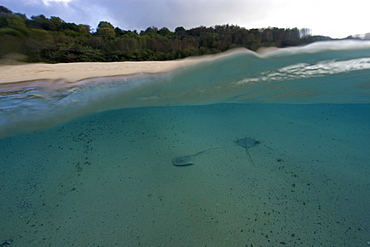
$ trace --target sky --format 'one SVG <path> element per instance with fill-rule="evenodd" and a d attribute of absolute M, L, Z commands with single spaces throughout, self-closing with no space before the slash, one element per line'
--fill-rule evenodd
<path fill-rule="evenodd" d="M 350 35 L 370 33 L 369 11 L 370 7 L 370 0 L 246 0 L 0 0 L 0 5 L 4 6 L 16 13 L 26 14 L 28 18 L 42 14 L 49 18 L 53 16 L 59 17 L 66 22 L 72 22 L 78 24 L 86 24 L 95 29 L 100 21 L 108 21 L 114 26 L 126 30 L 135 30 L 140 31 L 152 26 L 160 28 L 166 27 L 173 31 L 177 27 L 182 26 L 187 29 L 202 26 L 211 26 L 227 24 L 240 26 L 248 29 L 272 27 L 285 28 L 310 28 L 312 35 L 322 35 L 334 38 L 344 38 Z"/>

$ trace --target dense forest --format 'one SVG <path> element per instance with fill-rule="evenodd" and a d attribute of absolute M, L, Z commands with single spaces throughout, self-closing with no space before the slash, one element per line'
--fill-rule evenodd
<path fill-rule="evenodd" d="M 193 56 L 218 53 L 237 47 L 244 47 L 252 50 L 256 50 L 261 47 L 284 47 L 301 45 L 320 40 L 326 40 L 331 38 L 323 36 L 311 36 L 308 29 L 287 29 L 272 27 L 260 29 L 247 29 L 234 25 L 219 25 L 212 27 L 201 26 L 187 30 L 181 26 L 172 31 L 165 27 L 159 29 L 155 27 L 149 27 L 144 31 L 123 30 L 105 21 L 101 21 L 93 33 L 90 26 L 81 24 L 69 23 L 58 17 L 47 18 L 43 15 L 33 16 L 29 19 L 23 14 L 15 13 L 3 6 L 0 6 L 0 58 L 8 57 L 12 54 L 23 54 L 19 58 L 26 62 L 45 62 L 49 63 L 70 62 L 80 62 L 97 61 L 101 62 L 118 61 L 171 60 Z"/>

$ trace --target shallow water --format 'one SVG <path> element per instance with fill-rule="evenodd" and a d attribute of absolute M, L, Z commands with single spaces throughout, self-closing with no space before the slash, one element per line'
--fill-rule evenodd
<path fill-rule="evenodd" d="M 34 84 L 31 90 L 14 90 L 0 98 L 1 118 L 0 163 L 1 214 L 0 241 L 12 238 L 12 246 L 267 246 L 366 246 L 369 240 L 370 170 L 370 112 L 367 62 L 349 67 L 348 60 L 367 60 L 370 55 L 345 47 L 339 52 L 320 47 L 320 53 L 285 50 L 279 56 L 282 68 L 294 63 L 296 73 L 294 83 L 288 79 L 270 80 L 260 71 L 246 75 L 230 69 L 251 61 L 242 54 L 225 57 L 235 64 L 225 68 L 219 60 L 197 67 L 160 75 L 141 75 L 129 77 L 143 86 L 123 91 L 120 81 L 105 78 L 105 83 L 79 84 L 72 87 L 56 86 L 47 90 Z M 297 65 L 303 61 L 317 65 L 324 54 L 330 54 L 332 63 L 347 61 L 340 69 L 313 77 L 307 74 L 324 70 L 320 66 L 313 68 Z M 253 98 L 247 89 L 225 90 L 216 95 L 212 85 L 230 85 L 233 81 L 248 82 L 252 78 L 259 85 L 254 88 Z M 206 149 L 212 149 L 197 156 L 194 165 L 182 167 L 172 166 L 172 157 L 194 154 Z M 235 145 L 234 140 L 248 136 L 257 140 L 261 143 L 248 149 L 253 165 L 242 147 Z M 257 58 L 259 64 L 256 68 L 279 64 L 266 57 Z M 202 89 L 191 91 L 195 79 L 205 84 Z M 50 126 L 54 127 L 31 133 L 20 133 Z M 307 95 L 302 88 L 321 93 Z M 156 89 L 145 83 L 158 83 Z M 178 94 L 180 89 L 189 93 Z M 162 78 L 170 78 L 165 84 Z M 214 70 L 215 78 L 210 77 Z"/>

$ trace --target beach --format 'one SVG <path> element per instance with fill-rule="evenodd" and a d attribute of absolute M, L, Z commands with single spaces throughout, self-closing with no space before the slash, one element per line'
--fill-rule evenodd
<path fill-rule="evenodd" d="M 96 63 L 90 62 L 51 64 L 34 64 L 12 65 L 8 65 L 0 66 L 0 75 L 1 73 L 0 83 L 4 83 L 26 81 L 42 79 L 54 80 L 59 79 L 64 79 L 69 82 L 73 82 L 88 78 L 97 77 L 123 75 L 127 75 L 139 73 L 153 73 L 164 72 L 189 65 L 194 64 L 195 60 L 180 60 L 176 61 L 162 61 L 140 62 L 122 62 Z"/>
<path fill-rule="evenodd" d="M 70 63 L 48 64 L 41 63 L 29 64 L 7 65 L 0 65 L 0 83 L 8 83 L 38 80 L 56 80 L 63 79 L 67 82 L 74 82 L 89 78 L 123 75 L 131 75 L 141 73 L 158 73 L 165 72 L 194 65 L 211 59 L 214 57 L 219 57 L 229 53 L 224 53 L 221 55 L 195 57 L 183 59 L 167 61 L 162 61 L 116 62 L 86 62 Z"/>

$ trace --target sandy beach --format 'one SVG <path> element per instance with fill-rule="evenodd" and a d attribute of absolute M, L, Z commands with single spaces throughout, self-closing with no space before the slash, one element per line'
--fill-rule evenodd
<path fill-rule="evenodd" d="M 119 75 L 126 75 L 140 73 L 156 73 L 169 71 L 178 68 L 194 64 L 199 60 L 191 59 L 186 60 L 166 61 L 132 62 L 112 62 L 106 63 L 96 62 L 98 63 L 90 62 L 72 63 L 50 64 L 34 64 L 12 65 L 0 66 L 0 72 L 1 76 L 0 83 L 18 82 L 19 81 L 43 79 L 65 79 L 69 82 L 73 82 L 92 77 L 112 76 Z"/>
<path fill-rule="evenodd" d="M 153 73 L 166 72 L 175 69 L 192 65 L 202 60 L 200 59 L 182 59 L 184 60 L 166 61 L 124 62 L 111 62 L 107 63 L 99 62 L 64 63 L 58 64 L 34 64 L 8 65 L 0 66 L 0 83 L 8 83 L 44 79 L 49 79 L 53 80 L 58 79 L 64 79 L 69 82 L 73 82 L 88 78 L 97 77 L 135 74 L 138 73 Z"/>
<path fill-rule="evenodd" d="M 167 72 L 173 70 L 195 65 L 203 62 L 210 61 L 234 54 L 249 52 L 247 49 L 241 48 L 237 48 L 219 54 L 198 56 L 199 57 L 189 57 L 182 59 L 167 61 L 137 61 L 133 62 L 129 61 L 121 62 L 84 62 L 70 63 L 48 64 L 38 63 L 11 65 L 0 65 L 0 83 L 11 83 L 25 81 L 41 80 L 45 79 L 50 80 L 64 79 L 68 82 L 74 82 L 85 79 L 99 77 L 123 75 L 130 75 L 140 73 L 154 73 Z"/>

